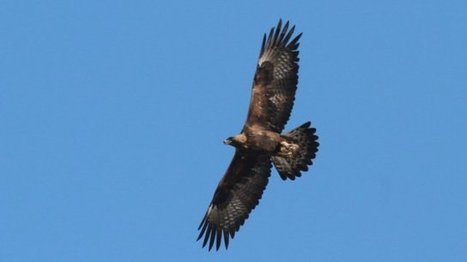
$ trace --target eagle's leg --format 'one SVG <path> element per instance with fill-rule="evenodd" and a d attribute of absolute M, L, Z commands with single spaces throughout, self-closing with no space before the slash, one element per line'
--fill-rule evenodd
<path fill-rule="evenodd" d="M 296 150 L 297 151 L 299 149 L 299 145 L 291 143 L 288 143 L 288 142 L 284 140 L 285 141 L 280 142 L 280 146 L 279 155 L 284 156 L 292 156 Z"/>

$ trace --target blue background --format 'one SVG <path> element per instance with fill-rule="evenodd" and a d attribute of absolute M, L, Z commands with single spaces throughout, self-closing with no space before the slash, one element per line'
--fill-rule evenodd
<path fill-rule="evenodd" d="M 0 5 L 0 261 L 216 261 L 220 258 L 225 261 L 467 261 L 467 1 L 408 1 L 304 1 L 293 1 L 3 1 Z M 274 171 L 260 204 L 232 242 L 229 250 L 209 253 L 196 240 L 198 225 L 235 150 L 222 144 L 223 139 L 238 132 L 243 125 L 249 101 L 251 83 L 263 33 L 276 24 L 279 18 L 288 19 L 302 32 L 299 88 L 293 113 L 286 129 L 291 129 L 309 120 L 317 127 L 321 145 L 314 167 L 295 182 L 282 182 Z"/>

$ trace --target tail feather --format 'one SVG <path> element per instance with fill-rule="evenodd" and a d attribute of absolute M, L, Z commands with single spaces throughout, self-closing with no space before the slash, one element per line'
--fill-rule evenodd
<path fill-rule="evenodd" d="M 306 123 L 295 129 L 283 135 L 284 141 L 281 143 L 277 152 L 272 158 L 274 164 L 280 176 L 284 180 L 289 179 L 293 180 L 297 177 L 301 177 L 301 171 L 307 171 L 309 165 L 312 165 L 312 161 L 316 156 L 319 144 L 317 141 L 319 137 L 315 134 L 317 129 L 310 127 L 310 122 L 306 122 Z"/>

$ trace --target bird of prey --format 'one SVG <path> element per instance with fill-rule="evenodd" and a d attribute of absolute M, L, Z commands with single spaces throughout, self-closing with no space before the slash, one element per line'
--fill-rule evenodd
<path fill-rule="evenodd" d="M 228 138 L 223 142 L 236 148 L 235 154 L 225 174 L 219 183 L 212 200 L 199 227 L 200 232 L 197 241 L 204 237 L 203 248 L 209 243 L 209 251 L 215 245 L 217 251 L 220 247 L 223 239 L 226 250 L 230 240 L 244 223 L 250 212 L 258 205 L 268 181 L 273 164 L 283 181 L 287 179 L 293 180 L 301 175 L 301 171 L 307 171 L 317 153 L 319 144 L 315 128 L 310 127 L 309 121 L 287 133 L 281 133 L 289 118 L 293 106 L 298 80 L 298 50 L 301 33 L 293 37 L 295 26 L 289 28 L 289 21 L 283 27 L 281 19 L 275 28 L 271 29 L 268 35 L 264 35 L 253 81 L 251 98 L 246 121 L 240 134 Z"/>

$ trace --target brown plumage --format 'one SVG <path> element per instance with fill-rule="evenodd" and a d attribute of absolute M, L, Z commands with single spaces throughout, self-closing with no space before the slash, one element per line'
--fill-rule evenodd
<path fill-rule="evenodd" d="M 236 147 L 236 152 L 224 176 L 219 183 L 206 213 L 199 227 L 200 233 L 197 240 L 203 238 L 203 247 L 208 245 L 210 251 L 214 245 L 217 251 L 223 242 L 228 249 L 229 239 L 233 237 L 258 203 L 268 182 L 273 163 L 283 181 L 288 178 L 292 180 L 301 176 L 301 171 L 307 171 L 318 150 L 318 138 L 315 134 L 316 130 L 310 127 L 310 121 L 287 133 L 281 134 L 289 118 L 293 105 L 298 79 L 298 52 L 300 33 L 292 39 L 295 27 L 289 28 L 288 21 L 283 28 L 281 19 L 276 27 L 271 29 L 268 36 L 264 35 L 253 84 L 250 104 L 246 121 L 240 134 L 227 139 L 223 142 Z"/>

